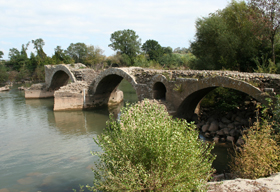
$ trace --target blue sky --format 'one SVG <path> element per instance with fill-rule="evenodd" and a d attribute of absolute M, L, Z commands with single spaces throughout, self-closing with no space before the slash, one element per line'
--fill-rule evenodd
<path fill-rule="evenodd" d="M 149 39 L 157 40 L 161 46 L 169 46 L 173 48 L 180 47 L 189 47 L 189 42 L 194 39 L 195 31 L 195 22 L 197 18 L 205 17 L 219 9 L 225 8 L 230 1 L 224 0 L 124 0 L 46 0 L 42 1 L 34 0 L 0 0 L 0 50 L 4 52 L 4 59 L 8 59 L 9 49 L 14 48 L 21 49 L 21 45 L 41 37 L 45 42 L 44 50 L 48 56 L 53 56 L 55 46 L 61 46 L 64 50 L 72 43 L 82 42 L 88 45 L 98 46 L 104 50 L 104 54 L 108 56 L 113 55 L 114 51 L 107 46 L 110 44 L 110 36 L 114 31 L 128 29 L 133 29 L 141 39 L 142 44 Z M 35 52 L 31 43 L 27 52 Z"/>

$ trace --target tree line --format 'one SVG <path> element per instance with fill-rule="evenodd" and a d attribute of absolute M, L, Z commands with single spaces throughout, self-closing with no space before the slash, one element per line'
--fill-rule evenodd
<path fill-rule="evenodd" d="M 9 49 L 9 61 L 1 61 L 0 70 L 0 81 L 12 80 L 14 75 L 19 78 L 30 77 L 39 80 L 43 78 L 44 72 L 44 65 L 51 64 L 61 64 L 82 63 L 90 67 L 105 67 L 113 65 L 120 66 L 134 66 L 160 68 L 175 69 L 185 69 L 234 70 L 250 72 L 280 73 L 280 35 L 279 31 L 280 19 L 280 0 L 258 0 L 238 1 L 232 0 L 224 9 L 211 13 L 206 17 L 196 19 L 196 30 L 195 37 L 188 48 L 177 48 L 173 50 L 171 47 L 162 47 L 157 40 L 150 39 L 142 44 L 141 40 L 134 30 L 128 29 L 116 31 L 111 34 L 109 47 L 116 51 L 116 54 L 106 57 L 103 50 L 97 46 L 89 45 L 80 42 L 76 43 L 71 43 L 65 51 L 59 46 L 55 47 L 53 56 L 47 56 L 43 48 L 45 44 L 44 40 L 40 38 L 31 41 L 36 53 L 32 52 L 28 58 L 27 49 L 31 46 L 30 42 L 23 44 L 21 50 L 15 48 Z M 4 53 L 0 50 L 0 58 L 2 58 Z"/>

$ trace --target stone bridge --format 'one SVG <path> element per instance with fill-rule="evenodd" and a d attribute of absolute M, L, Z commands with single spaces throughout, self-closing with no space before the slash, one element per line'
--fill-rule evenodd
<path fill-rule="evenodd" d="M 124 79 L 128 81 L 135 90 L 139 100 L 146 98 L 151 99 L 157 99 L 168 103 L 170 110 L 179 117 L 190 119 L 192 116 L 196 107 L 203 98 L 208 93 L 218 87 L 222 87 L 234 89 L 245 93 L 251 96 L 257 100 L 265 104 L 267 97 L 273 97 L 280 92 L 280 75 L 253 73 L 243 73 L 235 71 L 207 71 L 185 70 L 162 70 L 146 69 L 138 67 L 122 68 L 109 68 L 100 72 L 96 72 L 87 70 L 87 75 L 80 70 L 80 76 L 85 76 L 81 79 L 77 81 L 77 74 L 73 74 L 75 70 L 71 69 L 65 65 L 47 66 L 46 69 L 45 89 L 49 91 L 55 90 L 54 95 L 55 99 L 54 110 L 80 109 L 94 107 L 105 104 L 119 103 L 123 98 L 122 92 L 117 89 L 120 82 Z M 70 79 L 73 83 L 66 85 Z"/>

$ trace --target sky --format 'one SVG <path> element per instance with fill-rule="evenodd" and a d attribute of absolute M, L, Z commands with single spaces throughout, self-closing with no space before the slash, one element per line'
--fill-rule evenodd
<path fill-rule="evenodd" d="M 169 46 L 174 49 L 178 47 L 189 47 L 190 41 L 194 40 L 196 30 L 195 23 L 198 18 L 207 17 L 209 13 L 212 13 L 227 6 L 229 2 L 228 0 L 41 0 L 0 0 L 0 50 L 4 52 L 3 59 L 8 59 L 9 49 L 16 48 L 20 51 L 22 45 L 39 38 L 43 39 L 45 43 L 43 49 L 48 56 L 52 56 L 56 47 L 60 45 L 62 49 L 66 49 L 70 44 L 79 42 L 100 47 L 107 57 L 116 53 L 109 47 L 111 34 L 116 31 L 120 30 L 129 29 L 134 30 L 141 40 L 142 44 L 149 39 L 156 40 L 161 46 L 165 47 Z M 28 48 L 28 53 L 35 51 L 31 42 Z"/>

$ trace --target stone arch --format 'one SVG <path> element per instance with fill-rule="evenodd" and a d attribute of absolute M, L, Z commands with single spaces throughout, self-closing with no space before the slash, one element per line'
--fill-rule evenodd
<path fill-rule="evenodd" d="M 45 68 L 46 78 L 45 76 L 45 81 L 48 86 L 48 88 L 52 90 L 56 90 L 65 85 L 69 82 L 69 79 L 72 82 L 76 82 L 76 78 L 67 66 L 63 64 L 59 64 L 61 65 L 50 66 L 52 67 Z"/>
<path fill-rule="evenodd" d="M 155 99 L 160 99 L 164 98 L 164 100 L 166 100 L 168 89 L 167 90 L 168 81 L 164 75 L 160 74 L 156 74 L 151 80 L 151 84 L 150 82 L 149 86 L 152 91 L 150 95 L 150 98 Z"/>
<path fill-rule="evenodd" d="M 155 99 L 166 100 L 166 86 L 161 82 L 156 82 L 153 87 L 153 98 Z"/>
<path fill-rule="evenodd" d="M 254 98 L 262 103 L 266 104 L 266 99 L 265 101 L 266 96 L 262 95 L 262 91 L 258 88 L 250 84 L 243 81 L 236 80 L 228 77 L 217 77 L 211 78 L 212 77 L 200 80 L 193 84 L 194 85 L 190 87 L 191 92 L 190 92 L 186 95 L 184 100 L 181 103 L 177 110 L 177 116 L 189 120 L 191 119 L 194 113 L 195 108 L 204 97 L 206 95 L 211 91 L 218 87 L 223 87 L 237 90 L 241 92 L 245 93 Z"/>
<path fill-rule="evenodd" d="M 116 91 L 118 86 L 123 79 L 127 80 L 132 86 L 136 92 L 138 98 L 139 100 L 139 96 L 137 90 L 137 84 L 133 76 L 128 73 L 125 71 L 119 68 L 110 68 L 98 75 L 98 76 L 95 80 L 93 87 L 94 99 L 94 104 L 95 102 L 104 103 L 108 103 L 109 97 L 110 97 L 112 93 Z"/>

